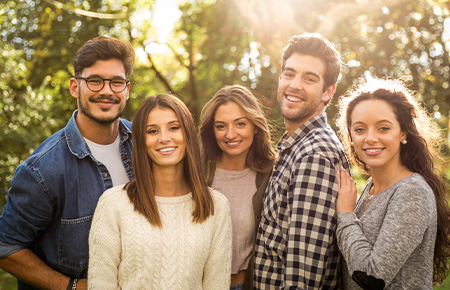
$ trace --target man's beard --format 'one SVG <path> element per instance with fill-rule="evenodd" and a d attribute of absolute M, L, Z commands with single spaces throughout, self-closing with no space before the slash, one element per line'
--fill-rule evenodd
<path fill-rule="evenodd" d="M 108 125 L 114 122 L 120 117 L 124 110 L 124 107 L 123 109 L 119 111 L 117 115 L 110 118 L 99 118 L 93 115 L 88 108 L 84 107 L 81 100 L 81 90 L 79 90 L 79 96 L 78 100 L 79 110 L 81 114 L 83 114 L 94 121 L 102 125 Z M 112 98 L 106 97 L 98 97 L 96 98 L 89 98 L 88 102 L 95 102 L 96 100 L 107 99 L 116 103 L 120 103 Z"/>
<path fill-rule="evenodd" d="M 284 92 L 282 93 L 280 92 L 278 97 L 278 101 L 281 113 L 284 119 L 285 119 L 292 122 L 302 122 L 310 118 L 316 111 L 320 103 L 320 101 L 308 100 L 307 98 L 303 105 L 296 111 L 289 110 L 289 109 L 284 107 L 283 104 Z M 285 102 L 284 105 L 286 106 Z"/>

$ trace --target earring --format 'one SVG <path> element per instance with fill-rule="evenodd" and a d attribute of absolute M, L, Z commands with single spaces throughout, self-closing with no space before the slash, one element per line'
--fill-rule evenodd
<path fill-rule="evenodd" d="M 350 144 L 351 144 L 352 147 L 354 144 L 352 140 Z"/>
<path fill-rule="evenodd" d="M 408 144 L 407 143 L 407 140 L 405 139 L 400 142 L 404 145 Z"/>

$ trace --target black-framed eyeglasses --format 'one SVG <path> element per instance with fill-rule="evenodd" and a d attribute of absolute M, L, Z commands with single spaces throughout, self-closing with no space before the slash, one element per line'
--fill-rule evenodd
<path fill-rule="evenodd" d="M 104 88 L 105 82 L 105 81 L 109 81 L 109 85 L 111 90 L 114 92 L 119 93 L 124 91 L 130 81 L 126 79 L 117 78 L 111 79 L 105 79 L 95 76 L 97 77 L 90 77 L 86 78 L 82 77 L 74 77 L 77 79 L 81 79 L 85 81 L 87 86 L 90 90 L 94 92 L 98 92 L 102 90 Z"/>

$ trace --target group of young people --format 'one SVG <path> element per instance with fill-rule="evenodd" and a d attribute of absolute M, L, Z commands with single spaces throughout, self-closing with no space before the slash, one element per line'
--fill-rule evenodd
<path fill-rule="evenodd" d="M 78 106 L 67 126 L 44 141 L 16 171 L 0 221 L 0 267 L 18 277 L 18 289 L 193 289 L 432 289 L 433 281 L 441 282 L 447 276 L 450 251 L 450 217 L 444 178 L 437 172 L 440 140 L 430 118 L 400 81 L 390 80 L 370 81 L 340 98 L 337 122 L 342 143 L 327 122 L 325 110 L 334 95 L 341 64 L 340 55 L 328 40 L 314 32 L 291 37 L 283 51 L 277 98 L 286 129 L 275 151 L 272 145 L 271 130 L 260 101 L 249 89 L 239 85 L 224 86 L 203 107 L 198 128 L 186 106 L 176 94 L 167 93 L 149 97 L 139 106 L 132 123 L 119 118 L 129 97 L 130 83 L 126 77 L 132 73 L 134 52 L 130 44 L 113 38 L 101 37 L 90 40 L 76 53 L 74 63 L 75 75 L 70 82 L 70 90 Z M 357 200 L 356 186 L 351 177 L 345 151 L 352 162 L 370 176 Z"/>

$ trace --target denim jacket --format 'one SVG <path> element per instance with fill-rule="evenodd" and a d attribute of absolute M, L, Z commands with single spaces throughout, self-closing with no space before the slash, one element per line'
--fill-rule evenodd
<path fill-rule="evenodd" d="M 105 166 L 94 158 L 78 129 L 75 119 L 78 112 L 75 110 L 67 126 L 45 140 L 17 169 L 12 181 L 12 185 L 8 193 L 7 202 L 0 217 L 0 259 L 28 247 L 33 252 L 49 266 L 69 277 L 87 278 L 88 264 L 88 237 L 93 215 L 99 198 L 105 190 L 111 188 L 113 184 L 109 172 Z M 120 151 L 124 167 L 130 180 L 134 177 L 132 168 L 131 151 L 132 144 L 131 137 L 131 122 L 121 119 L 119 127 L 120 141 Z M 35 289 L 18 281 L 18 289 Z"/>

